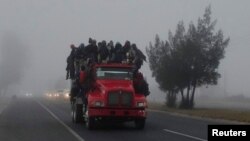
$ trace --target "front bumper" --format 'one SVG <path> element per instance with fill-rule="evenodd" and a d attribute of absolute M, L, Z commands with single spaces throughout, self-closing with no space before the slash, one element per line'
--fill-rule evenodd
<path fill-rule="evenodd" d="M 146 110 L 144 109 L 146 108 L 137 109 L 139 108 L 135 109 L 123 109 L 107 108 L 89 108 L 88 111 L 88 116 L 91 117 L 120 117 L 137 118 L 146 118 L 147 114 Z"/>

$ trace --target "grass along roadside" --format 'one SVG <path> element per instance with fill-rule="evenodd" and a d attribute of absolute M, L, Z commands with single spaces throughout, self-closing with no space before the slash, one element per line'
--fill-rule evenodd
<path fill-rule="evenodd" d="M 152 102 L 149 102 L 148 104 L 148 108 L 154 110 L 166 111 L 166 112 L 182 114 L 192 116 L 205 118 L 218 119 L 234 121 L 241 122 L 250 123 L 250 111 L 234 110 L 227 109 L 207 108 L 196 108 L 191 110 L 187 110 L 174 108 L 169 108 L 164 105 L 164 104 Z"/>
<path fill-rule="evenodd" d="M 4 96 L 0 95 L 0 115 L 2 112 L 6 107 L 9 103 L 10 101 L 10 97 L 6 96 Z"/>

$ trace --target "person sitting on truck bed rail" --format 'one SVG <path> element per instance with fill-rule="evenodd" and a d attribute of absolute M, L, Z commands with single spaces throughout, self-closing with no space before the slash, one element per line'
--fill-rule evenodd
<path fill-rule="evenodd" d="M 123 55 L 122 46 L 118 41 L 115 46 L 114 51 L 115 54 L 113 59 L 112 62 L 117 63 L 121 63 L 123 59 Z"/>
<path fill-rule="evenodd" d="M 104 60 L 106 63 L 109 56 L 109 51 L 107 47 L 106 41 L 104 39 L 101 43 L 99 50 L 98 54 L 99 52 L 99 56 L 98 63 L 102 63 Z"/>
<path fill-rule="evenodd" d="M 128 60 L 128 56 L 127 55 L 129 52 L 131 48 L 131 46 L 130 41 L 126 41 L 123 47 L 123 60 L 127 60 L 126 61 Z"/>
<path fill-rule="evenodd" d="M 141 72 L 137 72 L 134 78 L 133 82 L 134 88 L 136 93 L 142 94 L 146 96 L 148 96 L 150 94 L 148 84 L 144 78 Z"/>
<path fill-rule="evenodd" d="M 85 47 L 84 43 L 81 43 L 78 48 L 77 51 L 76 55 L 78 59 L 85 59 L 86 54 L 85 51 Z"/>
<path fill-rule="evenodd" d="M 138 49 L 136 45 L 137 44 L 132 44 L 131 49 L 132 47 L 132 51 L 134 55 L 133 54 L 134 58 L 133 62 L 134 66 L 134 73 L 135 73 L 140 69 L 143 64 L 143 61 L 146 61 L 146 56 L 141 52 L 142 51 Z"/>
<path fill-rule="evenodd" d="M 89 38 L 89 45 L 86 46 L 85 49 L 87 56 L 87 58 L 91 58 L 94 62 L 97 62 L 98 48 L 96 44 L 96 40 L 95 40 L 91 38 Z"/>
<path fill-rule="evenodd" d="M 76 48 L 74 44 L 71 44 L 70 48 L 71 46 L 71 52 L 67 59 L 67 65 L 66 69 L 67 73 L 66 75 L 66 79 L 70 79 L 68 78 L 73 79 L 75 78 L 75 73 L 74 62 L 76 50 Z"/>
<path fill-rule="evenodd" d="M 107 47 L 109 51 L 109 63 L 112 59 L 113 57 L 114 59 L 114 45 L 112 40 L 108 43 Z"/>

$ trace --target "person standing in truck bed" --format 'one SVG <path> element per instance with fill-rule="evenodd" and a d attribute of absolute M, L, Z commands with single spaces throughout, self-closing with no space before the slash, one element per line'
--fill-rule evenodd
<path fill-rule="evenodd" d="M 67 59 L 67 65 L 66 69 L 67 73 L 66 76 L 66 80 L 70 78 L 70 79 L 74 79 L 75 78 L 75 74 L 74 59 L 75 61 L 76 48 L 74 44 L 73 44 L 69 47 L 71 47 L 71 52 Z"/>

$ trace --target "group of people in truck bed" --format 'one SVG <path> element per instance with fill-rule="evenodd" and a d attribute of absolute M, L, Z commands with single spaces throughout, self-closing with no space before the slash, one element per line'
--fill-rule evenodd
<path fill-rule="evenodd" d="M 100 42 L 97 43 L 95 39 L 89 38 L 89 43 L 86 47 L 83 43 L 78 46 L 77 48 L 73 43 L 71 46 L 71 50 L 70 54 L 67 59 L 67 63 L 66 72 L 67 70 L 66 79 L 78 80 L 78 84 L 81 80 L 82 82 L 83 77 L 87 76 L 82 72 L 91 71 L 85 69 L 89 68 L 91 69 L 91 65 L 92 65 L 96 63 L 127 63 L 132 65 L 133 67 L 133 74 L 134 86 L 136 91 L 142 93 L 147 96 L 149 93 L 148 84 L 140 72 L 138 71 L 141 67 L 143 63 L 143 61 L 146 61 L 146 56 L 137 48 L 136 44 L 132 44 L 128 41 L 126 41 L 124 45 L 118 42 L 114 45 L 113 40 L 108 43 L 104 40 Z"/>

